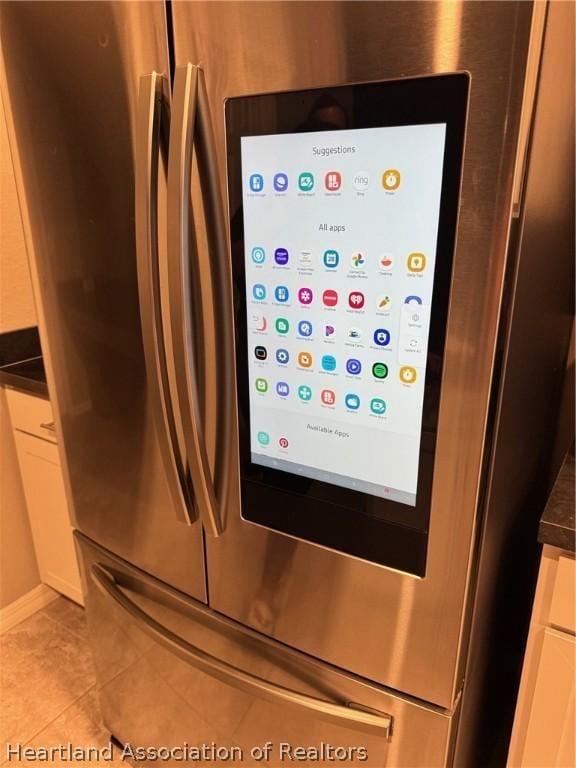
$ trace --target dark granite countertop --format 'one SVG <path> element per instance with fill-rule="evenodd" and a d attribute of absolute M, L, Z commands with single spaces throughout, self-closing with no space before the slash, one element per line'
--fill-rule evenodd
<path fill-rule="evenodd" d="M 48 399 L 48 392 L 46 377 L 37 328 L 31 327 L 0 334 L 0 384 L 43 397 Z"/>
<path fill-rule="evenodd" d="M 573 451 L 570 451 L 566 457 L 554 485 L 543 514 L 539 525 L 538 540 L 542 543 L 551 545 L 574 553 L 576 533 L 575 524 L 575 492 L 574 488 L 575 474 L 575 460 Z"/>

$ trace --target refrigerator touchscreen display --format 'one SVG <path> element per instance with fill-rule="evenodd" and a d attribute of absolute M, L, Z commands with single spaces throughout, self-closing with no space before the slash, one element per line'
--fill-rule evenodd
<path fill-rule="evenodd" d="M 251 462 L 411 506 L 416 505 L 430 313 L 432 307 L 446 133 L 446 123 L 437 123 L 241 137 L 241 153 Z"/>

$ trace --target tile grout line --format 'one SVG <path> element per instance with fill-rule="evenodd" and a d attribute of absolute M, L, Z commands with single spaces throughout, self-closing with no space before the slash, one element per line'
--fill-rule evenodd
<path fill-rule="evenodd" d="M 93 689 L 97 687 L 97 683 L 94 683 L 75 699 L 66 706 L 51 720 L 36 732 L 25 742 L 23 746 L 26 746 L 51 725 L 60 717 L 64 714 L 76 704 L 82 698 Z"/>
<path fill-rule="evenodd" d="M 90 645 L 86 638 L 69 628 L 66 624 L 59 620 L 51 616 L 47 613 L 45 613 L 45 609 L 41 609 L 36 613 L 41 613 L 53 623 L 60 627 L 64 629 L 75 638 L 81 641 L 86 644 L 91 651 Z"/>

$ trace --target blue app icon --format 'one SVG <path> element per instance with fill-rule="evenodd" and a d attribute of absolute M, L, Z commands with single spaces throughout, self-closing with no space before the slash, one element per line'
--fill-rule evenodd
<path fill-rule="evenodd" d="M 405 298 L 404 303 L 406 304 L 415 303 L 419 305 L 422 305 L 422 298 L 416 295 L 410 295 Z"/>
<path fill-rule="evenodd" d="M 273 187 L 276 192 L 285 192 L 288 187 L 288 177 L 286 173 L 276 173 L 273 178 Z"/>
<path fill-rule="evenodd" d="M 275 297 L 278 302 L 284 303 L 289 300 L 289 290 L 287 286 L 277 286 L 275 289 Z"/>
<path fill-rule="evenodd" d="M 373 335 L 374 343 L 379 346 L 386 347 L 390 342 L 390 332 L 385 329 L 380 328 L 375 330 Z"/>
<path fill-rule="evenodd" d="M 323 370 L 331 372 L 336 369 L 336 358 L 331 355 L 324 355 L 321 359 L 321 365 Z"/>
<path fill-rule="evenodd" d="M 261 247 L 253 247 L 251 254 L 252 261 L 256 264 L 260 264 L 264 263 L 265 259 L 265 250 Z"/>
<path fill-rule="evenodd" d="M 337 267 L 339 263 L 339 254 L 336 250 L 330 249 L 324 252 L 323 257 L 323 262 L 325 267 L 333 269 Z"/>
<path fill-rule="evenodd" d="M 284 349 L 277 349 L 275 355 L 276 357 L 276 361 L 280 364 L 284 365 L 288 363 L 290 358 L 288 350 Z"/>
<path fill-rule="evenodd" d="M 298 323 L 298 334 L 303 337 L 310 337 L 313 332 L 313 324 L 309 321 L 305 320 Z"/>
<path fill-rule="evenodd" d="M 254 284 L 252 290 L 252 294 L 254 299 L 258 301 L 262 301 L 266 299 L 266 287 L 262 284 Z"/>
<path fill-rule="evenodd" d="M 383 399 L 379 398 L 373 398 L 370 403 L 370 408 L 371 412 L 377 415 L 383 415 L 386 411 L 386 403 Z"/>
<path fill-rule="evenodd" d="M 257 173 L 253 173 L 249 178 L 249 187 L 252 192 L 261 192 L 264 187 L 264 179 L 262 175 Z"/>
<path fill-rule="evenodd" d="M 312 388 L 306 385 L 302 385 L 298 387 L 298 395 L 300 399 L 306 402 L 310 401 L 312 397 Z"/>
<path fill-rule="evenodd" d="M 347 360 L 346 365 L 346 370 L 349 374 L 353 375 L 357 375 L 361 373 L 362 367 L 360 360 L 352 358 Z"/>
<path fill-rule="evenodd" d="M 353 410 L 358 410 L 360 407 L 360 399 L 358 395 L 354 393 L 349 393 L 345 395 L 345 404 L 348 409 Z"/>
<path fill-rule="evenodd" d="M 270 441 L 270 437 L 268 432 L 263 431 L 259 431 L 257 435 L 257 439 L 260 444 L 264 446 L 265 446 L 269 445 Z"/>
<path fill-rule="evenodd" d="M 289 253 L 287 249 L 282 247 L 280 247 L 275 250 L 274 255 L 275 263 L 281 266 L 285 266 L 289 260 Z"/>
<path fill-rule="evenodd" d="M 277 394 L 281 397 L 288 397 L 290 390 L 289 386 L 287 382 L 279 381 L 276 385 L 276 390 Z"/>

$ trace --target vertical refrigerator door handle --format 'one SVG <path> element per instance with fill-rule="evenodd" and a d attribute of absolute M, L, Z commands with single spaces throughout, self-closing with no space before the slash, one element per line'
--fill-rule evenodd
<path fill-rule="evenodd" d="M 252 674 L 195 646 L 173 632 L 144 611 L 121 590 L 112 573 L 97 563 L 91 565 L 90 576 L 97 589 L 115 603 L 125 613 L 129 615 L 138 627 L 162 647 L 192 666 L 221 681 L 248 694 L 270 702 L 300 709 L 319 719 L 344 727 L 353 728 L 387 740 L 391 740 L 393 719 L 391 715 L 351 702 L 333 702 L 296 691 Z"/>
<path fill-rule="evenodd" d="M 196 502 L 207 530 L 215 536 L 222 532 L 216 512 L 216 498 L 209 465 L 199 405 L 198 380 L 195 357 L 193 318 L 194 312 L 192 293 L 193 280 L 198 280 L 198 270 L 191 270 L 199 263 L 194 230 L 190 223 L 191 201 L 191 168 L 196 116 L 198 78 L 196 68 L 189 65 L 176 69 L 173 92 L 173 108 L 170 129 L 170 143 L 167 198 L 169 308 L 175 377 L 188 464 Z"/>
<path fill-rule="evenodd" d="M 170 395 L 162 323 L 158 250 L 157 208 L 158 188 L 158 168 L 160 157 L 160 138 L 164 97 L 165 79 L 159 74 L 155 72 L 140 78 L 136 150 L 135 194 L 136 244 L 139 306 L 149 397 L 150 395 L 158 441 L 173 508 L 179 520 L 187 525 L 195 521 L 195 511 L 186 468 L 181 458 Z"/>
<path fill-rule="evenodd" d="M 224 201 L 219 180 L 216 146 L 210 112 L 210 106 L 203 69 L 196 67 L 198 75 L 197 141 L 198 167 L 202 190 L 206 229 L 210 258 L 213 313 L 211 317 L 216 327 L 211 330 L 216 346 L 216 385 L 218 389 L 218 417 L 216 431 L 215 493 L 217 500 L 217 517 L 212 522 L 211 529 L 223 528 L 229 491 L 230 467 L 229 454 L 233 431 L 235 387 L 233 378 L 235 369 L 234 352 L 234 326 L 230 263 Z"/>

